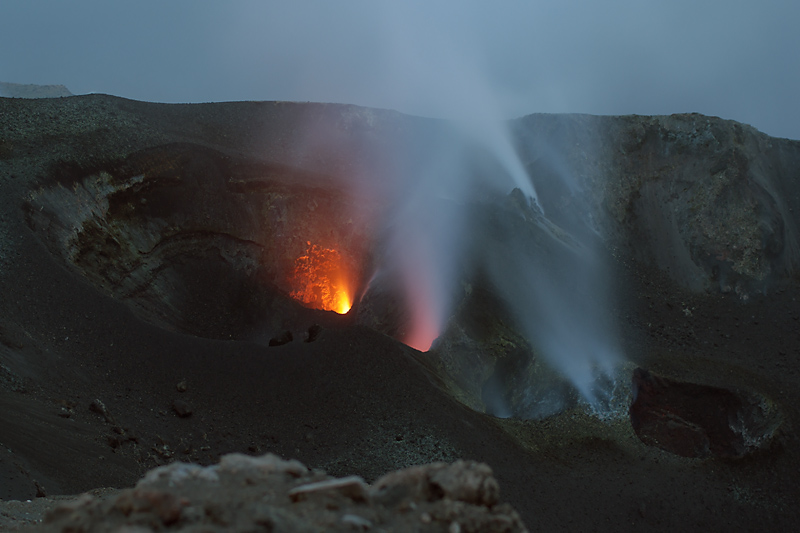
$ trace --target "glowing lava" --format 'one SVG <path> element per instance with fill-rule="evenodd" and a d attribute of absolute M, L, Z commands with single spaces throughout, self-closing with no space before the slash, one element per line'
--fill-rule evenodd
<path fill-rule="evenodd" d="M 345 261 L 341 254 L 335 249 L 321 247 L 308 241 L 306 254 L 296 258 L 294 269 L 290 277 L 291 297 L 312 308 L 331 311 L 341 314 L 346 314 L 352 306 L 350 274 Z"/>

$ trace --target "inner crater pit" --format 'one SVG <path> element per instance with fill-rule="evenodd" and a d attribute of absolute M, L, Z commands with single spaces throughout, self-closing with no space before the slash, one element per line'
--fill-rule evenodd
<path fill-rule="evenodd" d="M 104 162 L 87 168 L 69 162 L 56 167 L 27 200 L 28 222 L 51 249 L 101 289 L 128 304 L 138 315 L 162 327 L 211 338 L 267 338 L 288 328 L 351 323 L 353 314 L 349 312 L 365 283 L 373 240 L 367 231 L 372 214 L 370 204 L 343 191 L 334 177 L 317 175 L 288 166 L 240 159 L 203 147 L 187 144 L 171 144 L 136 152 L 121 160 Z"/>

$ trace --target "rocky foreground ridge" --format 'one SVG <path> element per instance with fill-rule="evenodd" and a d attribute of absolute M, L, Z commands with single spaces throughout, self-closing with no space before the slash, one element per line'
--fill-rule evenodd
<path fill-rule="evenodd" d="M 35 530 L 42 532 L 86 532 L 126 531 L 141 533 L 153 531 L 266 531 L 285 532 L 356 531 L 509 533 L 527 531 L 516 511 L 499 501 L 499 487 L 488 465 L 467 461 L 424 465 L 389 473 L 369 486 L 358 476 L 335 479 L 319 471 L 311 471 L 297 460 L 285 461 L 272 454 L 257 457 L 229 453 L 216 465 L 206 467 L 178 462 L 152 470 L 132 488 L 98 496 L 87 494 L 53 506 Z"/>

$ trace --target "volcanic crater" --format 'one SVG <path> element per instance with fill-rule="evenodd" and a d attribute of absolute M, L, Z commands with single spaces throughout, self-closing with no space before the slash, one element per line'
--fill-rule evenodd
<path fill-rule="evenodd" d="M 546 529 L 653 529 L 790 527 L 796 523 L 800 358 L 797 218 L 800 207 L 800 144 L 767 137 L 743 125 L 699 115 L 648 117 L 529 116 L 509 124 L 522 163 L 540 194 L 536 205 L 519 192 L 489 195 L 468 205 L 469 235 L 475 249 L 498 262 L 463 261 L 452 270 L 453 310 L 427 353 L 405 346 L 410 309 L 393 280 L 379 277 L 387 196 L 353 184 L 382 180 L 373 159 L 400 140 L 403 172 L 418 169 L 433 161 L 450 129 L 441 122 L 346 106 L 252 103 L 187 106 L 158 105 L 96 95 L 38 102 L 0 99 L 4 117 L 0 141 L 1 233 L 0 414 L 4 480 L 0 497 L 21 499 L 132 484 L 146 469 L 181 459 L 210 465 L 226 452 L 273 452 L 337 475 L 359 474 L 371 482 L 392 469 L 432 461 L 469 457 L 492 465 L 504 494 L 530 527 Z M 570 381 L 542 355 L 548 347 L 523 327 L 513 299 L 490 270 L 519 252 L 542 277 L 575 287 L 569 305 L 590 310 L 592 292 L 563 264 L 590 248 L 614 298 L 604 314 L 617 326 L 623 358 L 617 373 L 597 383 L 609 395 L 599 415 L 586 407 Z M 576 178 L 572 187 L 550 178 L 564 167 Z M 533 323 L 552 319 L 543 307 Z M 442 209 L 463 200 L 445 198 Z"/>
<path fill-rule="evenodd" d="M 92 169 L 58 165 L 42 186 L 28 196 L 28 222 L 57 254 L 104 291 L 130 305 L 135 312 L 156 325 L 205 337 L 223 339 L 268 339 L 292 328 L 353 323 L 344 316 L 365 285 L 372 241 L 363 204 L 354 207 L 355 198 L 330 188 L 314 187 L 315 176 L 298 176 L 299 171 L 238 159 L 198 145 L 172 144 L 136 152 L 122 160 L 105 162 Z"/>
<path fill-rule="evenodd" d="M 160 327 L 214 339 L 249 340 L 277 347 L 297 339 L 314 341 L 321 327 L 342 327 L 361 322 L 403 341 L 410 311 L 404 308 L 396 284 L 371 284 L 375 249 L 380 247 L 374 225 L 383 206 L 371 199 L 355 197 L 352 191 L 330 185 L 343 182 L 334 176 L 316 175 L 287 166 L 255 162 L 194 144 L 174 143 L 135 152 L 124 158 L 82 168 L 70 162 L 58 164 L 27 198 L 28 223 L 55 253 L 108 294 L 126 303 L 141 317 Z M 491 281 L 466 265 L 456 272 L 466 287 L 456 311 L 426 358 L 419 358 L 454 397 L 473 409 L 497 416 L 537 420 L 577 406 L 580 400 L 568 382 L 539 358 L 533 344 L 523 336 L 505 301 L 495 295 Z M 642 441 L 680 455 L 740 457 L 769 443 L 782 418 L 775 406 L 758 392 L 742 396 L 723 388 L 672 382 L 638 369 L 633 374 L 631 417 L 633 428 Z M 542 224 L 543 212 L 532 208 L 517 189 L 504 202 L 472 206 L 471 238 L 485 254 L 508 255 L 502 244 L 536 249 L 530 265 L 542 274 L 573 259 L 559 259 L 571 238 L 565 230 Z M 630 400 L 625 386 L 613 391 L 617 408 Z"/>

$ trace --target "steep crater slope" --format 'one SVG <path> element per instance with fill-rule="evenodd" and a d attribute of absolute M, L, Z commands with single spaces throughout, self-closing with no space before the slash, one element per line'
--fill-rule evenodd
<path fill-rule="evenodd" d="M 797 276 L 800 259 L 800 234 L 797 229 L 800 212 L 800 142 L 773 138 L 741 123 L 695 114 L 663 116 L 598 117 L 585 115 L 531 115 L 513 122 L 522 158 L 537 187 L 545 212 L 567 228 L 572 225 L 569 213 L 586 212 L 607 243 L 626 255 L 665 272 L 680 285 L 694 291 L 736 292 L 743 300 L 755 291 L 768 290 L 772 284 Z M 570 177 L 567 181 L 557 179 L 558 175 Z"/>

